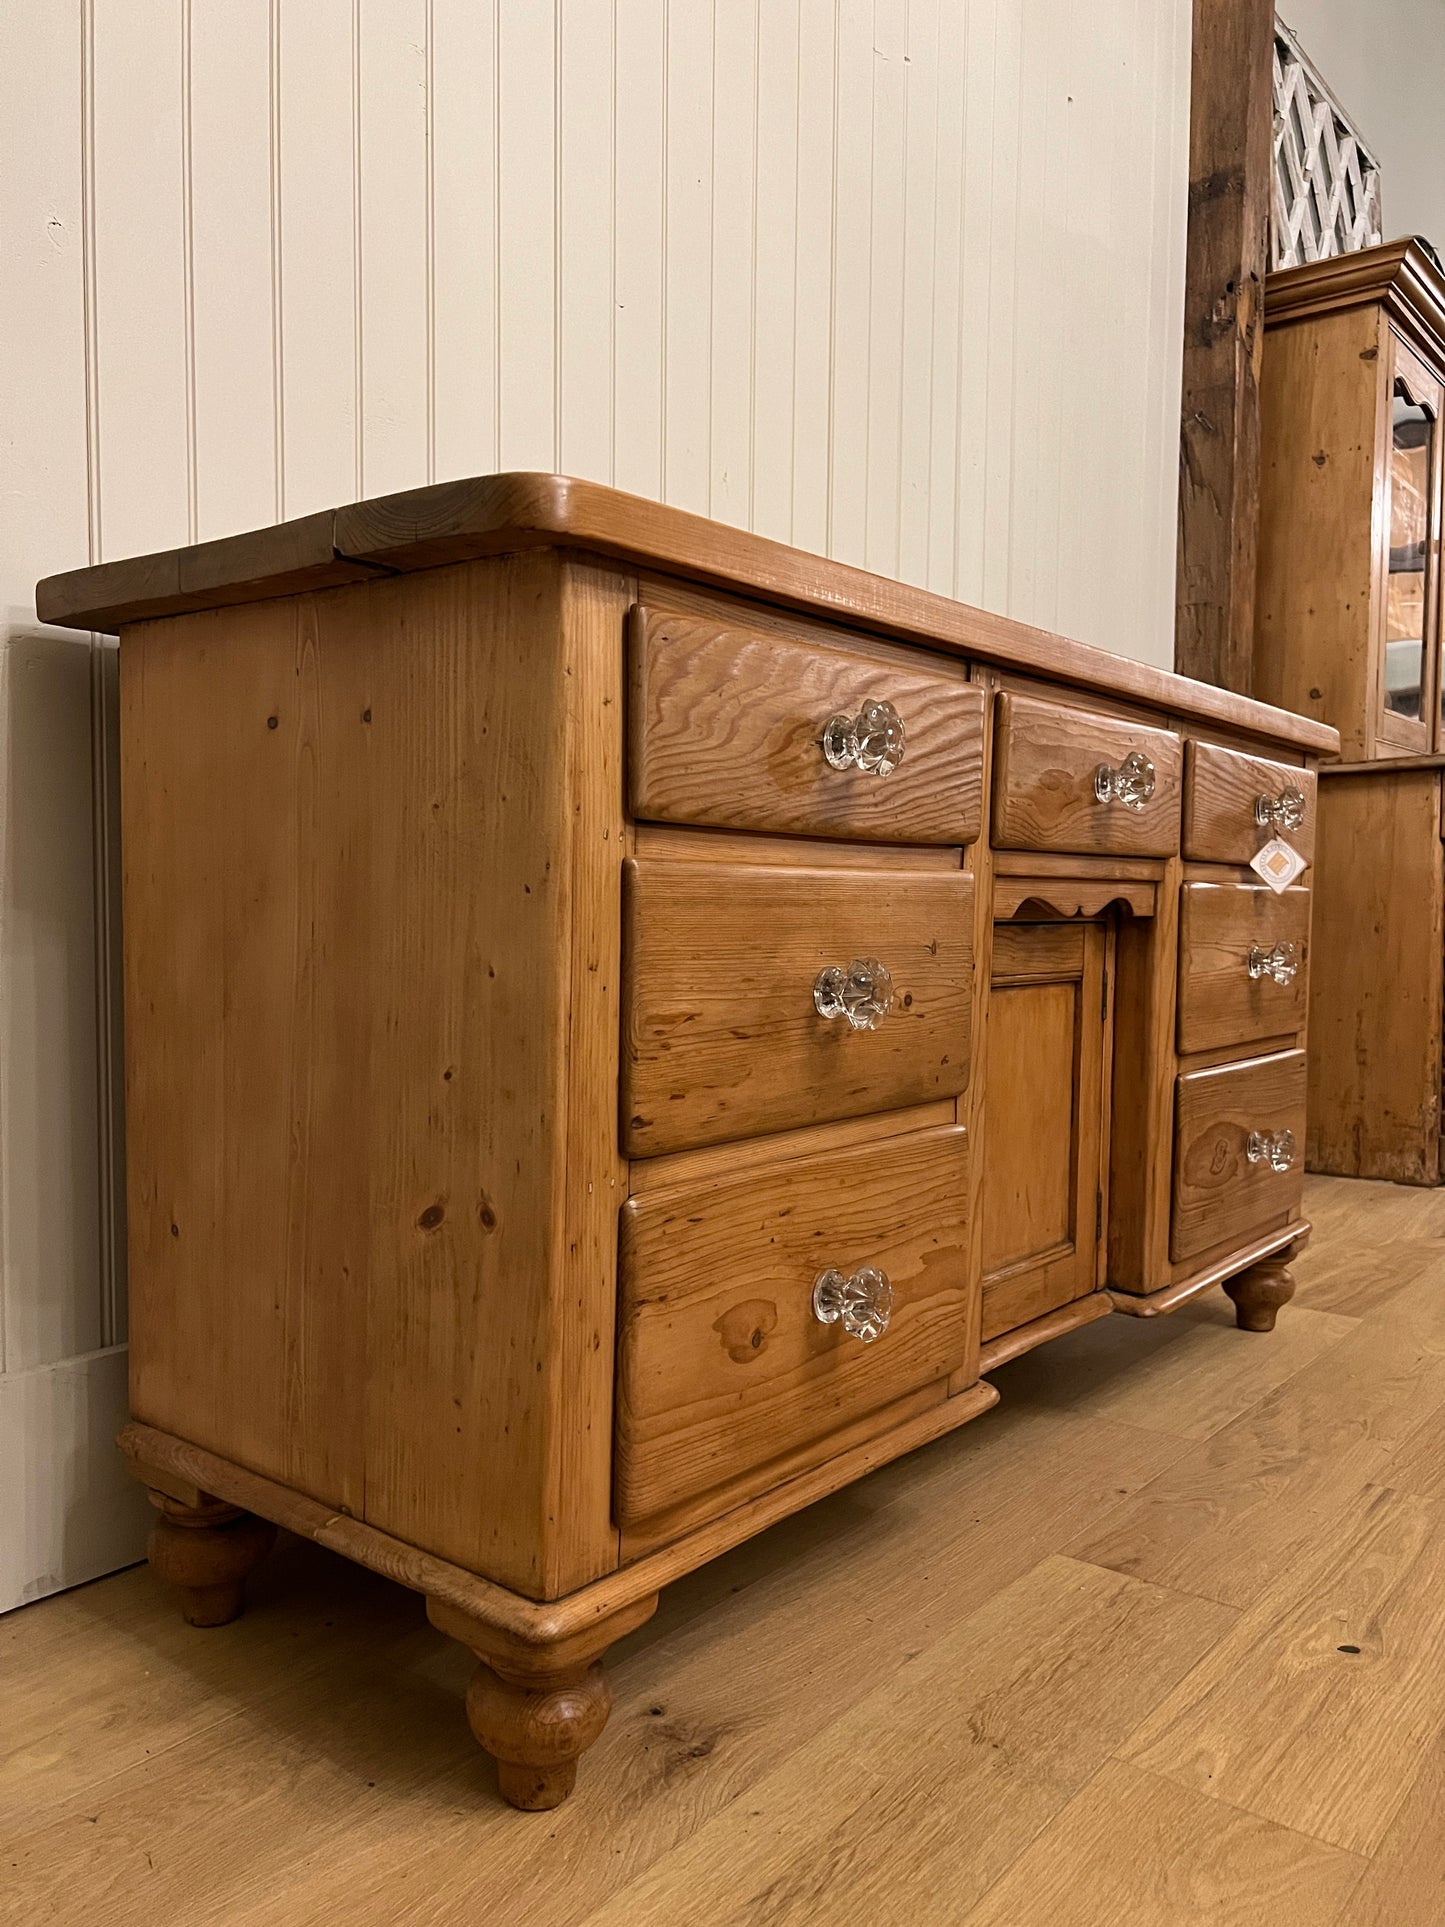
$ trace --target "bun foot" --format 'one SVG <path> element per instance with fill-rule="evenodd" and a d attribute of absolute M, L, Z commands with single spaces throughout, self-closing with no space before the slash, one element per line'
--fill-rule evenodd
<path fill-rule="evenodd" d="M 1295 1291 L 1295 1279 L 1287 1266 L 1280 1261 L 1263 1261 L 1225 1282 L 1224 1289 L 1234 1302 L 1238 1329 L 1265 1334 L 1274 1329 L 1279 1310 L 1290 1301 Z"/>
<path fill-rule="evenodd" d="M 546 1811 L 560 1806 L 573 1791 L 579 1757 L 601 1737 L 611 1710 L 613 1693 L 599 1658 L 609 1645 L 646 1621 L 656 1609 L 655 1593 L 620 1608 L 603 1619 L 545 1640 L 529 1639 L 433 1596 L 427 1599 L 428 1614 L 435 1627 L 467 1646 L 480 1660 L 467 1691 L 466 1708 L 472 1733 L 497 1762 L 499 1788 L 505 1800 L 522 1811 Z"/>
<path fill-rule="evenodd" d="M 478 1667 L 467 1694 L 467 1714 L 473 1734 L 497 1762 L 500 1791 L 511 1805 L 525 1811 L 545 1811 L 560 1805 L 574 1789 L 578 1757 L 600 1737 L 610 1713 L 613 1695 L 600 1662 L 591 1664 L 585 1671 L 544 1688 L 503 1677 L 484 1661 Z"/>
<path fill-rule="evenodd" d="M 161 1513 L 152 1526 L 147 1553 L 152 1570 L 179 1591 L 182 1617 L 190 1625 L 203 1628 L 224 1625 L 238 1617 L 244 1608 L 244 1581 L 275 1543 L 275 1527 L 269 1522 L 219 1502 L 189 1506 L 154 1491 L 150 1497 Z"/>

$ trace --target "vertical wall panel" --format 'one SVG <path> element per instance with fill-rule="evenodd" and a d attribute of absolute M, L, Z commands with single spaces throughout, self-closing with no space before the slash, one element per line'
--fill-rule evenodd
<path fill-rule="evenodd" d="M 663 450 L 665 227 L 666 0 L 615 0 L 615 63 L 612 96 L 614 168 L 613 464 L 612 479 L 619 488 L 656 499 L 663 494 Z"/>
<path fill-rule="evenodd" d="M 873 158 L 873 0 L 837 0 L 838 16 L 833 146 L 834 204 L 833 246 L 829 506 L 826 551 L 859 566 L 865 562 L 867 543 L 869 380 L 871 351 Z"/>
<path fill-rule="evenodd" d="M 432 436 L 428 279 L 430 262 L 428 0 L 360 0 L 360 318 L 363 493 L 372 495 L 419 485 L 431 478 Z"/>
<path fill-rule="evenodd" d="M 791 542 L 821 553 L 829 547 L 831 478 L 836 228 L 836 173 L 835 168 L 838 17 L 833 0 L 800 0 L 798 31 L 796 253 L 793 265 L 794 375 L 791 429 Z"/>
<path fill-rule="evenodd" d="M 278 277 L 273 273 L 273 69 L 272 16 L 269 8 L 248 0 L 186 0 L 188 70 L 181 76 L 186 98 L 186 205 L 195 531 L 200 539 L 263 523 L 281 514 L 278 456 Z"/>
<path fill-rule="evenodd" d="M 498 314 L 497 20 L 493 10 L 469 0 L 432 0 L 432 160 L 434 457 L 437 480 L 482 473 L 499 467 L 497 318 Z"/>
<path fill-rule="evenodd" d="M 357 164 L 360 95 L 359 0 L 311 0 L 305 7 L 287 3 L 280 10 L 278 93 L 279 313 L 281 356 L 282 483 L 286 516 L 302 515 L 355 497 L 361 491 L 360 332 L 360 179 Z"/>
<path fill-rule="evenodd" d="M 561 71 L 559 141 L 559 331 L 557 357 L 558 466 L 566 473 L 605 482 L 612 479 L 614 429 L 613 346 L 614 174 L 613 24 L 610 5 L 598 4 L 588 7 L 560 7 L 558 16 Z"/>
<path fill-rule="evenodd" d="M 708 513 L 711 481 L 712 247 L 714 79 L 713 19 L 716 0 L 668 0 L 665 82 L 666 174 L 663 494 L 667 501 L 699 513 Z"/>
<path fill-rule="evenodd" d="M 799 133 L 801 76 L 799 64 L 800 0 L 765 0 L 757 14 L 756 180 L 754 197 L 757 223 L 753 264 L 750 526 L 776 539 L 792 541 L 794 409 L 797 366 Z"/>
<path fill-rule="evenodd" d="M 499 6 L 498 75 L 499 177 L 499 452 L 502 468 L 547 469 L 559 466 L 557 403 L 557 270 L 558 138 L 557 1 L 535 0 L 524 6 L 494 0 Z"/>
<path fill-rule="evenodd" d="M 775 326 L 770 310 L 755 311 L 756 238 L 758 0 L 724 0 L 714 7 L 712 170 L 709 486 L 708 513 L 741 527 L 752 524 L 753 358 L 758 333 Z"/>
<path fill-rule="evenodd" d="M 905 149 L 900 388 L 898 423 L 897 534 L 892 572 L 918 584 L 930 581 L 930 500 L 934 419 L 935 289 L 956 275 L 956 252 L 939 249 L 938 211 L 941 87 L 940 44 L 941 0 L 909 0 L 905 49 Z"/>

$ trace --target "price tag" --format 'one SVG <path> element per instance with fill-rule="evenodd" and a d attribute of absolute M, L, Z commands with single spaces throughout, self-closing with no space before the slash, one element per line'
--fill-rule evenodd
<path fill-rule="evenodd" d="M 1251 861 L 1250 867 L 1277 893 L 1285 891 L 1307 867 L 1307 862 L 1289 843 L 1275 836 L 1265 844 Z"/>

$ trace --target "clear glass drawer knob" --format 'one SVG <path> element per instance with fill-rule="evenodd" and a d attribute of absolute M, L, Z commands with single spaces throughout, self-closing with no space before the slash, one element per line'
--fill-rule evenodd
<path fill-rule="evenodd" d="M 823 1324 L 841 1323 L 844 1331 L 866 1344 L 873 1342 L 887 1330 L 893 1309 L 893 1291 L 886 1274 L 875 1267 L 863 1267 L 849 1277 L 835 1269 L 824 1270 L 817 1278 L 813 1286 L 812 1303 L 814 1315 Z"/>
<path fill-rule="evenodd" d="M 1303 827 L 1306 813 L 1306 798 L 1298 788 L 1291 785 L 1285 788 L 1276 800 L 1262 794 L 1257 796 L 1254 807 L 1254 821 L 1259 826 L 1294 831 Z"/>
<path fill-rule="evenodd" d="M 1125 756 L 1117 768 L 1101 763 L 1096 770 L 1094 787 L 1095 799 L 1101 803 L 1118 802 L 1131 811 L 1140 812 L 1155 792 L 1156 772 L 1153 763 L 1140 752 L 1132 752 Z"/>
<path fill-rule="evenodd" d="M 1252 1164 L 1267 1163 L 1274 1172 L 1286 1172 L 1293 1167 L 1296 1157 L 1296 1142 L 1293 1132 L 1287 1129 L 1276 1133 L 1253 1131 L 1248 1134 L 1246 1149 L 1247 1161 Z"/>
<path fill-rule="evenodd" d="M 854 719 L 840 713 L 830 718 L 823 731 L 822 748 L 828 762 L 834 769 L 845 770 L 853 767 L 882 776 L 890 774 L 903 760 L 905 745 L 904 724 L 891 702 L 865 701 Z"/>
<path fill-rule="evenodd" d="M 1252 947 L 1248 956 L 1247 964 L 1249 979 L 1257 981 L 1267 977 L 1277 984 L 1285 986 L 1291 983 L 1297 975 L 1298 965 L 1296 947 L 1292 942 L 1282 941 L 1267 949 L 1257 945 Z"/>
<path fill-rule="evenodd" d="M 819 972 L 814 982 L 813 997 L 816 1010 L 826 1019 L 844 1018 L 853 1030 L 874 1030 L 880 1025 L 891 1009 L 894 995 L 891 975 L 878 959 L 854 958 L 847 967 L 829 966 Z"/>

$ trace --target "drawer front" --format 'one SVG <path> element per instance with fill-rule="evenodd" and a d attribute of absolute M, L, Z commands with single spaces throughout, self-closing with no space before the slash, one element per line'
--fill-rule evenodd
<path fill-rule="evenodd" d="M 1149 856 L 1172 855 L 1179 847 L 1181 744 L 1178 735 L 1004 691 L 998 699 L 992 841 L 997 847 L 1082 854 L 1103 853 Z M 1119 773 L 1133 756 L 1149 767 L 1141 773 L 1153 791 L 1132 806 L 1117 795 L 1101 800 L 1096 787 L 1101 769 Z"/>
<path fill-rule="evenodd" d="M 967 1083 L 970 1045 L 974 883 L 970 874 L 948 871 L 823 869 L 697 862 L 661 855 L 631 860 L 624 866 L 622 1140 L 627 1155 L 640 1157 L 920 1103 L 958 1093 Z M 819 972 L 857 960 L 880 961 L 892 977 L 893 1006 L 874 1029 L 854 1028 L 846 1016 L 824 1017 L 814 1001 Z"/>
<path fill-rule="evenodd" d="M 981 828 L 984 691 L 968 682 L 964 664 L 880 644 L 877 656 L 838 645 L 720 626 L 715 620 L 638 608 L 632 611 L 630 642 L 630 796 L 636 818 L 850 839 L 961 845 L 977 838 Z M 856 764 L 835 768 L 823 750 L 826 726 L 838 714 L 855 722 L 866 703 L 888 703 L 902 727 L 902 757 L 887 775 Z"/>
<path fill-rule="evenodd" d="M 965 1364 L 969 1343 L 965 1209 L 967 1190 L 966 1133 L 950 1127 L 759 1168 L 702 1187 L 649 1192 L 623 1207 L 615 1497 L 618 1522 L 625 1528 L 790 1456 L 789 1473 L 811 1445 L 813 1463 L 827 1455 L 829 1437 L 911 1392 L 940 1382 Z M 893 1303 L 886 1329 L 870 1342 L 814 1315 L 815 1280 L 830 1268 L 852 1279 L 865 1266 L 885 1274 Z"/>
<path fill-rule="evenodd" d="M 1317 806 L 1317 779 L 1314 771 L 1192 740 L 1186 747 L 1183 854 L 1191 860 L 1248 864 L 1268 839 L 1279 834 L 1308 862 L 1313 860 Z"/>
<path fill-rule="evenodd" d="M 1178 1050 L 1184 1054 L 1288 1035 L 1303 1028 L 1307 998 L 1310 892 L 1299 886 L 1278 894 L 1266 887 L 1192 882 L 1182 888 L 1179 965 Z"/>
<path fill-rule="evenodd" d="M 1293 1050 L 1242 1063 L 1187 1073 L 1177 1079 L 1175 1156 L 1171 1256 L 1177 1262 L 1247 1238 L 1298 1215 L 1303 1191 L 1305 1136 L 1305 1052 Z M 1275 1169 L 1269 1155 L 1271 1141 L 1281 1159 L 1289 1158 L 1287 1169 Z M 1278 1143 L 1285 1132 L 1293 1139 L 1292 1147 Z"/>

